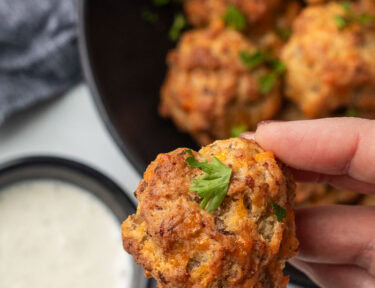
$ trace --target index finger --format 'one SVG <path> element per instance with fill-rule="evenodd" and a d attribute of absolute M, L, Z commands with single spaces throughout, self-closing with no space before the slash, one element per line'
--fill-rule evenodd
<path fill-rule="evenodd" d="M 369 183 L 375 183 L 375 166 L 373 162 L 375 159 L 375 121 L 369 120 L 354 118 L 329 118 L 325 119 L 286 122 L 270 122 L 258 126 L 255 135 L 255 139 L 264 149 L 273 151 L 281 161 L 296 169 L 331 175 L 347 175 L 357 180 Z"/>

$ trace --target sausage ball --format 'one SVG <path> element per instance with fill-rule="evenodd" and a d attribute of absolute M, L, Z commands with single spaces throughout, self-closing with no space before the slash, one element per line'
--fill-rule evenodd
<path fill-rule="evenodd" d="M 149 165 L 135 194 L 139 201 L 137 213 L 129 217 L 122 225 L 122 234 L 124 247 L 144 269 L 146 276 L 156 278 L 159 287 L 182 288 L 225 288 L 229 287 L 246 288 L 286 287 L 289 278 L 283 275 L 285 261 L 296 254 L 298 243 L 295 236 L 294 214 L 292 209 L 295 185 L 288 172 L 283 165 L 276 161 L 272 153 L 263 151 L 255 142 L 239 138 L 234 138 L 227 140 L 221 140 L 202 148 L 198 153 L 181 148 L 166 154 L 161 154 Z M 223 164 L 232 169 L 227 194 L 218 208 L 211 213 L 200 207 L 201 199 L 196 192 L 192 191 L 191 187 L 203 174 L 202 169 L 188 165 L 188 158 L 192 155 L 197 161 L 211 163 L 215 157 Z M 277 209 L 282 209 L 285 213 L 281 219 L 277 215 Z"/>
<path fill-rule="evenodd" d="M 302 111 L 310 118 L 322 117 L 326 116 L 340 108 L 351 107 L 365 113 L 375 113 L 375 26 L 370 23 L 364 24 L 359 22 L 358 18 L 362 12 L 361 5 L 352 5 L 349 12 L 340 3 L 332 2 L 327 4 L 307 7 L 296 20 L 293 27 L 293 35 L 282 51 L 282 60 L 287 64 L 286 83 L 286 94 L 301 107 Z M 350 12 L 351 19 L 346 21 Z M 375 11 L 364 11 L 370 14 Z"/>
<path fill-rule="evenodd" d="M 229 6 L 233 5 L 241 11 L 250 26 L 265 20 L 272 18 L 276 9 L 280 6 L 282 1 L 278 0 L 184 0 L 184 8 L 190 22 L 195 26 L 200 27 L 204 27 L 217 20 L 222 20 Z"/>
<path fill-rule="evenodd" d="M 360 198 L 360 194 L 351 191 L 340 189 L 335 188 L 325 184 L 307 183 L 298 183 L 296 190 L 296 201 L 295 199 L 296 206 L 321 205 L 346 204 L 350 204 L 355 202 Z"/>
<path fill-rule="evenodd" d="M 265 93 L 261 91 L 259 81 L 261 77 L 271 73 L 271 69 L 261 65 L 254 69 L 248 69 L 241 59 L 240 53 L 246 51 L 249 55 L 258 51 L 257 47 L 245 39 L 243 35 L 233 30 L 220 27 L 192 31 L 185 34 L 176 50 L 172 51 L 168 56 L 169 72 L 161 91 L 160 114 L 165 117 L 170 117 L 181 131 L 188 132 L 201 144 L 205 145 L 217 139 L 224 139 L 230 136 L 232 128 L 237 125 L 244 125 L 251 130 L 260 121 L 272 118 L 278 111 L 281 105 L 280 84 L 279 78 L 276 80 L 270 91 Z"/>

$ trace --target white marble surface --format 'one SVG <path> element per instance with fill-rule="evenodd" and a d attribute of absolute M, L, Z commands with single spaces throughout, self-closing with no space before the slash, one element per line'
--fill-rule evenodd
<path fill-rule="evenodd" d="M 129 196 L 135 200 L 133 194 L 140 179 L 137 173 L 112 140 L 101 119 L 91 97 L 87 86 L 81 84 L 70 91 L 64 96 L 19 114 L 8 120 L 0 129 L 0 163 L 19 157 L 38 155 L 49 155 L 60 156 L 79 161 L 93 167 L 107 175 L 129 193 Z M 291 284 L 289 288 L 297 288 Z"/>
<path fill-rule="evenodd" d="M 65 96 L 29 110 L 9 119 L 0 129 L 0 163 L 18 157 L 30 155 L 50 155 L 61 156 L 80 161 L 102 171 L 130 193 L 131 198 L 140 178 L 137 173 L 132 167 L 112 140 L 101 119 L 86 86 L 82 84 L 69 91 Z"/>

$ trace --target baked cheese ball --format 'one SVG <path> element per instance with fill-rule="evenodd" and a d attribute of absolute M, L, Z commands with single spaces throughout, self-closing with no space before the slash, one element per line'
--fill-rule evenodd
<path fill-rule="evenodd" d="M 190 22 L 195 26 L 200 27 L 204 27 L 209 25 L 217 20 L 222 20 L 225 16 L 229 7 L 234 6 L 245 16 L 247 23 L 250 27 L 272 17 L 275 13 L 277 8 L 281 6 L 283 1 L 279 0 L 184 0 L 184 5 L 185 11 Z"/>
<path fill-rule="evenodd" d="M 136 214 L 129 217 L 122 225 L 122 237 L 125 250 L 134 256 L 136 262 L 144 268 L 146 276 L 156 278 L 159 288 L 190 288 L 225 288 L 229 287 L 246 288 L 286 287 L 289 278 L 282 273 L 286 260 L 296 255 L 298 244 L 295 233 L 293 206 L 295 184 L 285 167 L 275 159 L 272 153 L 263 151 L 255 142 L 239 138 L 234 138 L 227 140 L 221 140 L 202 148 L 198 153 L 185 148 L 181 148 L 166 154 L 159 154 L 155 161 L 149 165 L 135 193 L 139 202 Z M 212 194 L 207 187 L 215 182 L 219 173 L 216 169 L 224 170 L 229 182 L 227 186 L 217 185 L 218 190 L 227 189 L 227 194 Z M 214 210 L 208 211 L 218 195 L 223 197 Z M 210 194 L 213 198 L 207 203 L 200 193 Z M 199 165 L 208 166 L 213 170 L 203 172 Z M 213 181 L 209 185 L 206 181 Z"/>
<path fill-rule="evenodd" d="M 325 117 L 341 108 L 351 107 L 365 114 L 373 115 L 375 110 L 375 26 L 371 15 L 375 15 L 375 10 L 363 9 L 364 3 L 353 4 L 348 7 L 341 3 L 332 2 L 322 5 L 310 6 L 303 11 L 294 23 L 292 37 L 283 49 L 281 58 L 287 66 L 286 81 L 286 95 L 300 106 L 305 115 L 310 118 Z"/>
<path fill-rule="evenodd" d="M 230 137 L 233 127 L 240 125 L 245 126 L 245 130 L 254 128 L 259 121 L 270 119 L 277 113 L 281 105 L 280 78 L 275 78 L 272 87 L 266 92 L 261 90 L 260 80 L 264 77 L 271 74 L 273 70 L 265 65 L 259 65 L 253 69 L 249 69 L 241 58 L 241 52 L 245 52 L 250 57 L 259 50 L 241 34 L 232 29 L 228 29 L 220 26 L 201 30 L 194 30 L 183 35 L 182 39 L 177 48 L 168 55 L 169 72 L 161 90 L 161 102 L 159 111 L 162 116 L 171 118 L 180 130 L 191 134 L 199 144 L 205 145 L 217 139 L 225 139 Z"/>

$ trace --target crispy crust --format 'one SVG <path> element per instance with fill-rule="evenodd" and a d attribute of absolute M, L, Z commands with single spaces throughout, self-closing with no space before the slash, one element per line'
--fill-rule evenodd
<path fill-rule="evenodd" d="M 342 107 L 352 106 L 367 113 L 372 113 L 375 109 L 375 56 L 375 26 L 354 24 L 342 30 L 338 28 L 335 17 L 339 15 L 344 15 L 345 11 L 341 5 L 333 1 L 327 4 L 312 6 L 305 9 L 294 23 L 293 35 L 283 50 L 282 57 L 288 68 L 286 76 L 286 93 L 288 97 L 297 103 L 309 118 L 323 117 Z M 356 13 L 360 14 L 366 6 L 364 2 L 352 7 Z"/>
<path fill-rule="evenodd" d="M 286 259 L 295 256 L 299 244 L 295 237 L 294 214 L 292 208 L 295 185 L 289 174 L 282 165 L 275 160 L 272 153 L 263 151 L 255 142 L 237 138 L 218 141 L 193 154 L 200 161 L 206 160 L 210 161 L 214 155 L 233 170 L 227 196 L 219 208 L 211 214 L 199 207 L 200 200 L 196 193 L 189 190 L 193 179 L 199 178 L 202 173 L 201 169 L 189 167 L 185 160 L 188 156 L 184 147 L 166 154 L 161 154 L 149 166 L 136 192 L 139 204 L 136 214 L 129 217 L 122 225 L 124 247 L 145 270 L 146 275 L 157 279 L 159 287 L 187 288 L 192 287 L 198 288 L 251 287 L 286 287 L 288 277 L 283 276 L 282 270 Z M 274 202 L 287 209 L 287 216 L 282 222 L 278 222 L 271 207 Z"/>
<path fill-rule="evenodd" d="M 246 123 L 249 129 L 253 129 L 259 121 L 272 118 L 278 111 L 281 105 L 280 82 L 276 83 L 269 94 L 261 94 L 258 79 L 270 71 L 263 67 L 255 69 L 250 72 L 244 65 L 239 56 L 241 51 L 245 50 L 251 53 L 258 51 L 256 47 L 248 41 L 239 33 L 233 30 L 224 28 L 219 25 L 218 27 L 192 31 L 185 34 L 176 50 L 172 51 L 168 56 L 169 72 L 161 91 L 160 115 L 172 118 L 180 130 L 190 133 L 199 143 L 205 145 L 217 139 L 224 139 L 229 137 L 232 126 Z"/>

